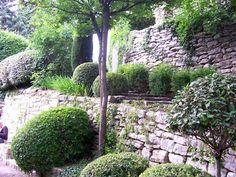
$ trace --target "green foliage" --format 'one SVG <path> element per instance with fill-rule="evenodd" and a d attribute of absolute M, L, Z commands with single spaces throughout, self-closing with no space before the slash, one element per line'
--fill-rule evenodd
<path fill-rule="evenodd" d="M 149 83 L 149 87 L 150 89 L 152 94 L 161 96 L 170 94 L 171 90 L 171 83 L 174 70 L 173 66 L 170 66 L 172 65 L 162 63 L 154 68 L 150 74 Z"/>
<path fill-rule="evenodd" d="M 79 176 L 81 172 L 90 161 L 91 160 L 87 160 L 81 159 L 83 160 L 79 161 L 80 162 L 74 165 L 68 166 L 65 168 L 63 170 L 57 177 L 77 177 Z"/>
<path fill-rule="evenodd" d="M 126 93 L 128 90 L 128 83 L 126 77 L 124 75 L 116 73 L 107 73 L 107 89 L 108 95 L 120 95 L 118 94 Z M 94 82 L 92 88 L 93 93 L 95 96 L 99 96 L 100 94 L 100 81 L 99 77 L 97 77 Z"/>
<path fill-rule="evenodd" d="M 130 91 L 131 90 L 132 90 L 140 92 L 146 92 L 148 89 L 148 84 L 149 74 L 148 70 L 144 65 L 140 64 L 126 64 L 121 66 L 120 66 L 118 70 L 118 73 L 124 74 L 127 79 Z"/>
<path fill-rule="evenodd" d="M 12 33 L 14 32 L 3 31 L 5 30 L 0 30 L 0 61 L 10 56 L 18 53 L 25 50 L 26 49 L 28 45 L 28 41 L 22 36 Z"/>
<path fill-rule="evenodd" d="M 178 70 L 174 72 L 172 80 L 172 91 L 175 93 L 177 93 L 178 90 L 181 90 L 190 83 L 191 79 L 191 72 L 187 69 L 181 69 L 183 70 Z"/>
<path fill-rule="evenodd" d="M 200 0 L 196 1 L 188 0 L 183 0 L 181 3 L 181 8 L 180 14 L 173 18 L 175 28 L 181 42 L 187 49 L 191 49 L 191 40 L 194 34 L 195 33 L 203 30 L 213 35 L 218 34 L 224 25 L 227 24 L 236 22 L 235 0 L 230 0 L 223 4 L 220 4 L 218 0 Z"/>
<path fill-rule="evenodd" d="M 84 84 L 86 87 L 91 88 L 92 85 L 94 81 L 99 74 L 99 68 L 97 63 L 88 62 L 80 65 L 75 69 L 73 75 L 73 79 L 76 83 L 80 84 Z"/>
<path fill-rule="evenodd" d="M 205 172 L 203 172 L 200 170 L 191 166 L 192 165 L 178 164 L 159 164 L 161 165 L 156 165 L 145 170 L 139 177 L 211 177 L 211 175 L 210 175 Z"/>
<path fill-rule="evenodd" d="M 148 166 L 148 161 L 142 157 L 134 153 L 121 153 L 119 154 L 109 154 L 101 157 L 92 162 L 85 167 L 81 173 L 80 177 L 111 177 L 109 176 L 116 177 L 138 177 Z"/>
<path fill-rule="evenodd" d="M 63 94 L 76 95 L 84 96 L 88 94 L 88 90 L 87 87 L 82 84 L 77 84 L 71 79 L 67 77 L 63 76 L 47 76 L 45 77 L 39 74 L 40 73 L 34 73 L 32 77 L 33 81 L 33 85 L 39 87 L 46 89 L 52 89 L 57 90 Z"/>
<path fill-rule="evenodd" d="M 198 79 L 199 78 L 205 77 L 206 76 L 211 75 L 215 73 L 216 73 L 216 69 L 212 67 L 206 67 L 204 68 L 198 68 L 192 71 L 191 74 L 191 81 L 194 81 Z"/>
<path fill-rule="evenodd" d="M 236 113 L 236 98 L 236 78 L 231 76 L 225 76 L 218 74 L 213 74 L 212 76 L 208 76 L 204 78 L 199 79 L 191 83 L 190 86 L 185 88 L 175 99 L 173 108 L 170 115 L 169 124 L 170 129 L 174 131 L 178 131 L 188 135 L 192 135 L 197 137 L 210 147 L 214 156 L 221 157 L 223 151 L 230 147 L 233 147 L 236 140 L 236 126 L 235 128 L 236 121 L 235 117 Z"/>
<path fill-rule="evenodd" d="M 45 10 L 41 9 L 36 11 L 36 14 L 33 16 L 32 21 L 35 29 L 30 38 L 31 40 L 31 45 L 30 47 L 38 49 L 41 53 L 43 61 L 42 62 L 41 70 L 48 70 L 49 66 L 52 73 L 56 75 L 72 75 L 71 62 L 71 53 L 72 35 L 72 31 L 70 26 L 66 24 L 60 24 L 61 19 L 56 15 L 56 10 Z"/>
<path fill-rule="evenodd" d="M 86 154 L 89 150 L 89 141 L 91 141 L 91 131 L 89 123 L 89 119 L 87 113 L 81 109 L 72 107 L 60 107 L 58 108 L 53 108 L 47 111 L 45 111 L 35 116 L 30 120 L 20 129 L 17 132 L 13 139 L 11 148 L 13 153 L 14 158 L 17 164 L 23 171 L 28 172 L 32 170 L 36 170 L 38 172 L 43 173 L 50 170 L 52 167 L 65 165 L 79 159 Z"/>
<path fill-rule="evenodd" d="M 79 58 L 78 60 L 80 52 L 81 42 L 80 38 L 77 36 L 76 35 L 73 39 L 72 47 L 71 52 L 71 64 L 72 70 L 73 72 L 80 63 L 79 62 Z"/>

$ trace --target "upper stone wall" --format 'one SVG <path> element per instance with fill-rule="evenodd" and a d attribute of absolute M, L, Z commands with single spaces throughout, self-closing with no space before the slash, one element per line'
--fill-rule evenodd
<path fill-rule="evenodd" d="M 132 31 L 130 35 L 132 36 L 132 43 L 124 59 L 125 63 L 131 62 L 136 63 L 142 63 L 146 65 L 150 68 L 157 65 L 162 62 L 170 63 L 179 67 L 185 67 L 189 61 L 188 52 L 181 46 L 179 41 L 170 28 L 162 28 L 155 26 L 153 26 L 146 29 L 139 31 Z M 220 35 L 213 36 L 205 32 L 201 32 L 194 35 L 193 44 L 193 54 L 191 59 L 194 66 L 205 66 L 212 65 L 216 67 L 223 73 L 231 73 L 236 74 L 236 23 L 231 25 L 225 26 Z"/>

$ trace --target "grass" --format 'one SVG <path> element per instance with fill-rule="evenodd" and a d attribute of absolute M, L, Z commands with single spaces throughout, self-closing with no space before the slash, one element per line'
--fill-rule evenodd
<path fill-rule="evenodd" d="M 88 88 L 85 86 L 84 85 L 75 83 L 73 80 L 67 77 L 59 76 L 48 76 L 44 78 L 39 79 L 41 80 L 39 81 L 37 81 L 37 86 L 38 86 L 45 89 L 51 89 L 59 91 L 60 93 L 72 95 L 78 95 L 83 96 L 88 95 Z"/>

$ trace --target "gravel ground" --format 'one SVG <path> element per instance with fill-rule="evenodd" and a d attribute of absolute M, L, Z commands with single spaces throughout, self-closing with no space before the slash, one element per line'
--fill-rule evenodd
<path fill-rule="evenodd" d="M 12 168 L 5 165 L 1 162 L 0 163 L 0 177 L 27 177 L 29 176 L 17 170 Z"/>

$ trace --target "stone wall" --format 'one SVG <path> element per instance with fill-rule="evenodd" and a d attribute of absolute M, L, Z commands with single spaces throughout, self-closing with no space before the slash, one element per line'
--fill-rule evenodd
<path fill-rule="evenodd" d="M 114 111 L 107 111 L 114 113 L 109 115 L 113 125 L 118 133 L 120 143 L 134 150 L 138 153 L 149 159 L 150 164 L 165 163 L 171 162 L 172 163 L 185 163 L 190 164 L 210 173 L 210 174 L 214 175 L 215 169 L 213 164 L 211 163 L 212 159 L 209 155 L 206 146 L 192 137 L 187 137 L 177 133 L 172 133 L 168 131 L 165 122 L 167 114 L 162 105 L 154 111 L 141 109 L 142 108 L 136 108 L 126 104 L 113 104 L 109 103 L 109 109 Z M 24 122 L 40 112 L 59 105 L 78 106 L 84 107 L 88 113 L 92 122 L 95 124 L 99 111 L 98 112 L 99 99 L 95 98 L 70 96 L 62 95 L 54 91 L 29 88 L 30 89 L 15 91 L 10 93 L 6 96 L 2 119 L 9 127 L 10 131 L 10 140 L 17 129 L 21 127 Z M 226 155 L 223 165 L 222 177 L 236 177 L 236 151 L 231 149 Z M 201 157 L 202 152 L 205 156 Z"/>
<path fill-rule="evenodd" d="M 193 44 L 193 53 L 192 57 L 188 57 L 187 51 L 181 46 L 179 41 L 170 28 L 161 28 L 157 26 L 153 26 L 143 30 L 139 31 L 132 31 L 130 35 L 132 36 L 132 44 L 125 57 L 125 63 L 131 62 L 136 63 L 142 63 L 146 65 L 150 68 L 162 62 L 166 62 L 181 67 L 186 66 L 186 63 L 192 60 L 193 64 L 196 66 L 200 65 L 204 66 L 209 65 L 213 65 L 217 67 L 222 73 L 231 73 L 236 74 L 236 23 L 231 25 L 225 26 L 220 35 L 213 36 L 204 32 L 197 33 L 194 37 Z"/>

